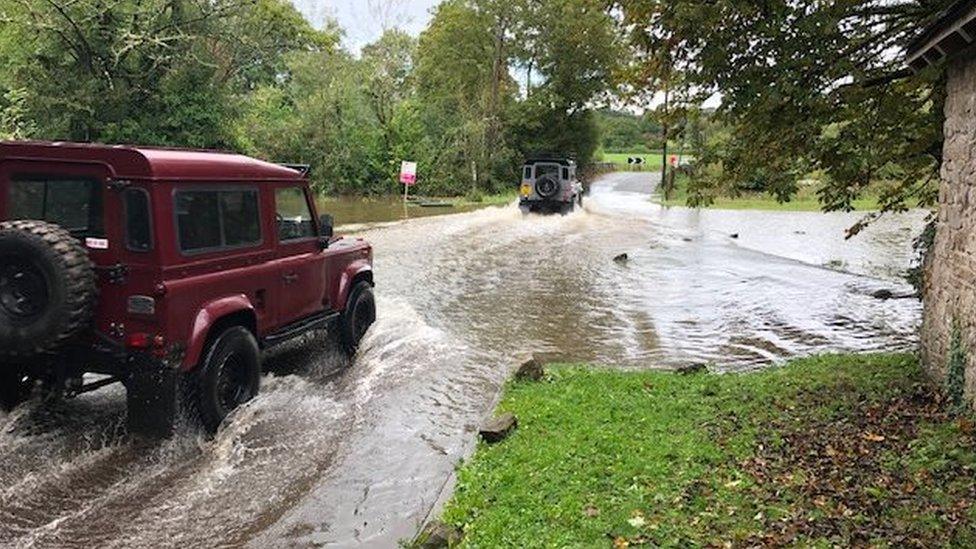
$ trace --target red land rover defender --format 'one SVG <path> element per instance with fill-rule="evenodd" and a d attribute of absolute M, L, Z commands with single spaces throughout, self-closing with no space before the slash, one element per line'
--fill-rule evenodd
<path fill-rule="evenodd" d="M 130 431 L 151 436 L 169 436 L 179 409 L 191 410 L 208 430 L 215 431 L 231 411 L 257 395 L 262 371 L 261 351 L 314 330 L 335 327 L 346 350 L 354 350 L 375 318 L 371 248 L 366 242 L 333 237 L 331 217 L 318 215 L 304 171 L 235 155 L 210 152 L 55 143 L 0 143 L 0 404 L 9 411 L 35 393 L 72 397 L 118 381 L 126 386 Z M 87 385 L 83 376 L 90 373 L 103 375 Z"/>

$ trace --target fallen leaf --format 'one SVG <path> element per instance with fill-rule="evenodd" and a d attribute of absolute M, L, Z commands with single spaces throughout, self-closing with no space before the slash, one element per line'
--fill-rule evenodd
<path fill-rule="evenodd" d="M 615 549 L 625 549 L 630 546 L 629 542 L 626 538 L 622 537 L 616 537 L 613 543 Z"/>
<path fill-rule="evenodd" d="M 589 506 L 584 509 L 584 515 L 590 518 L 598 517 L 600 515 L 600 511 L 597 507 Z"/>
<path fill-rule="evenodd" d="M 725 487 L 730 489 L 738 487 L 743 482 L 740 480 L 734 480 L 736 481 L 731 481 L 725 484 Z"/>
<path fill-rule="evenodd" d="M 865 433 L 862 437 L 866 441 L 878 443 L 886 441 L 886 437 L 870 433 Z"/>

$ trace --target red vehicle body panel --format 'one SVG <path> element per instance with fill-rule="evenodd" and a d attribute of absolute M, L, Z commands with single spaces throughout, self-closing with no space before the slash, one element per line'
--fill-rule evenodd
<path fill-rule="evenodd" d="M 213 152 L 62 143 L 0 143 L 0 220 L 9 219 L 9 188 L 14 176 L 85 176 L 103 184 L 104 235 L 108 249 L 89 249 L 91 260 L 103 271 L 122 264 L 127 271 L 122 285 L 103 275 L 98 283 L 100 291 L 93 328 L 123 346 L 131 334 L 147 334 L 164 345 L 154 351 L 185 371 L 196 367 L 212 326 L 232 314 L 248 319 L 259 340 L 304 318 L 318 314 L 343 311 L 353 280 L 372 280 L 372 249 L 361 240 L 336 239 L 323 251 L 319 237 L 279 243 L 276 219 L 275 188 L 294 187 L 302 189 L 318 235 L 318 214 L 306 177 L 296 170 L 234 154 Z M 191 254 L 180 251 L 173 194 L 180 190 L 222 188 L 229 185 L 258 191 L 262 241 L 250 247 Z M 153 247 L 149 251 L 135 252 L 124 246 L 123 207 L 117 188 L 143 188 L 149 197 Z M 130 313 L 128 301 L 131 296 L 151 296 L 156 302 L 154 315 Z"/>

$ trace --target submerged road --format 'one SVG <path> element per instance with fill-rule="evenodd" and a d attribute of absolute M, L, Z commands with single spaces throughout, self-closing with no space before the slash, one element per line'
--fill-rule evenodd
<path fill-rule="evenodd" d="M 297 373 L 266 378 L 261 397 L 242 411 L 213 441 L 189 431 L 156 446 L 135 445 L 125 435 L 123 393 L 112 389 L 47 408 L 28 406 L 0 420 L 0 546 L 31 547 L 391 547 L 413 534 L 448 488 L 455 464 L 472 450 L 478 423 L 489 413 L 510 370 L 533 352 L 551 360 L 588 362 L 629 369 L 666 368 L 704 362 L 726 371 L 752 370 L 810 353 L 911 349 L 921 310 L 916 300 L 877 301 L 870 294 L 883 287 L 907 292 L 898 275 L 911 260 L 911 241 L 921 224 L 921 213 L 887 218 L 850 243 L 842 237 L 857 216 L 838 214 L 703 211 L 659 208 L 648 200 L 655 180 L 649 174 L 613 174 L 596 183 L 584 211 L 565 217 L 522 217 L 514 206 L 366 228 L 362 234 L 375 245 L 379 318 L 354 363 L 343 365 L 323 338 L 288 347 L 268 360 L 273 369 Z M 630 262 L 617 265 L 611 258 L 626 251 Z"/>

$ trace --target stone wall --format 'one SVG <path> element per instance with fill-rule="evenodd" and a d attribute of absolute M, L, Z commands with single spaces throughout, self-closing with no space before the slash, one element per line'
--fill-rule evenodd
<path fill-rule="evenodd" d="M 936 378 L 945 382 L 950 375 L 949 366 L 954 332 L 957 328 L 966 354 L 965 387 L 970 402 L 976 401 L 976 59 L 969 57 L 952 62 L 948 68 L 948 92 L 946 108 L 945 143 L 937 234 L 927 268 L 922 346 L 923 359 Z"/>

